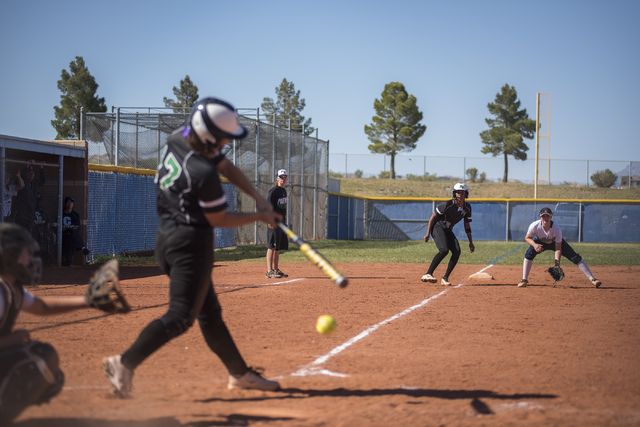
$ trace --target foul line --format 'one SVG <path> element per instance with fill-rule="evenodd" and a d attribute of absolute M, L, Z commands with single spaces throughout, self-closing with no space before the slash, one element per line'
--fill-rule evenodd
<path fill-rule="evenodd" d="M 511 251 L 493 260 L 489 261 L 489 264 L 494 264 L 500 260 L 518 251 L 525 246 L 528 246 L 528 243 L 524 243 L 522 244 Z"/>
<path fill-rule="evenodd" d="M 360 340 L 366 337 L 376 330 L 380 327 L 409 313 L 417 309 L 422 307 L 431 301 L 445 294 L 450 289 L 445 289 L 445 290 L 399 313 L 367 329 L 343 344 L 335 348 L 327 354 L 320 357 L 311 363 L 290 375 L 297 376 L 316 375 L 321 374 L 333 376 L 345 377 L 348 375 L 331 372 L 325 369 L 318 368 L 318 366 L 324 363 L 330 358 L 338 354 Z M 453 288 L 457 288 L 464 284 L 459 284 Z"/>
<path fill-rule="evenodd" d="M 234 286 L 215 286 L 216 289 L 231 289 L 250 288 L 254 288 L 268 286 L 272 286 L 282 284 L 290 283 L 298 281 L 305 280 L 305 278 L 295 278 L 297 279 L 292 279 L 284 281 L 265 284 L 254 285 Z"/>

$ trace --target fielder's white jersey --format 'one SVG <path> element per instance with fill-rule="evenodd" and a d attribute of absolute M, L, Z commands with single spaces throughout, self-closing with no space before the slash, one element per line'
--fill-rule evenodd
<path fill-rule="evenodd" d="M 560 228 L 557 224 L 552 222 L 552 226 L 550 228 L 548 232 L 544 230 L 541 219 L 532 223 L 529 227 L 527 232 L 527 236 L 537 236 L 537 239 L 546 244 L 555 242 L 560 244 L 562 241 L 562 232 Z"/>

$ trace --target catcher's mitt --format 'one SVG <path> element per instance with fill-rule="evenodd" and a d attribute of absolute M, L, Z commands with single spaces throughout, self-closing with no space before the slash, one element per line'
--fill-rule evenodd
<path fill-rule="evenodd" d="M 565 276 L 563 271 L 560 266 L 556 266 L 549 268 L 547 271 L 556 282 L 561 281 L 564 277 Z"/>
<path fill-rule="evenodd" d="M 91 279 L 87 287 L 85 295 L 85 301 L 87 306 L 94 307 L 109 313 L 127 313 L 131 309 L 124 296 L 120 290 L 118 284 L 118 260 L 112 259 L 100 268 Z"/>

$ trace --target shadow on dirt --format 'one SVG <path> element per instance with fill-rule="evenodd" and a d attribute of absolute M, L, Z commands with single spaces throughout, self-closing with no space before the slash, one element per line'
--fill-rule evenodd
<path fill-rule="evenodd" d="M 280 399 L 295 399 L 311 397 L 364 397 L 387 396 L 394 396 L 398 395 L 417 398 L 428 397 L 451 400 L 462 399 L 476 399 L 485 398 L 505 400 L 540 399 L 552 399 L 558 396 L 551 394 L 502 394 L 487 390 L 442 390 L 420 389 L 382 389 L 360 390 L 352 390 L 341 388 L 329 390 L 306 390 L 291 388 L 283 389 L 275 393 L 285 393 L 288 395 L 268 396 L 264 396 L 257 398 L 249 398 L 231 399 L 217 398 L 198 400 L 196 402 L 206 403 L 218 401 L 228 402 L 241 401 Z"/>
<path fill-rule="evenodd" d="M 259 422 L 274 422 L 289 421 L 293 419 L 288 417 L 277 417 L 255 416 L 239 414 L 211 416 L 217 420 L 206 420 L 182 423 L 173 417 L 168 417 L 137 421 L 84 419 L 80 418 L 46 418 L 25 420 L 11 425 L 14 427 L 204 427 L 227 426 L 247 426 Z"/>

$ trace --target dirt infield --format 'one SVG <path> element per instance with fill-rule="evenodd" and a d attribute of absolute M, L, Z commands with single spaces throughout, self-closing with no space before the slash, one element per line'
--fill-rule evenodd
<path fill-rule="evenodd" d="M 214 270 L 214 284 L 222 304 L 224 319 L 249 365 L 265 367 L 265 376 L 279 380 L 284 390 L 276 392 L 228 391 L 226 370 L 205 344 L 198 327 L 194 327 L 159 350 L 136 370 L 132 400 L 111 399 L 101 367 L 101 357 L 124 352 L 147 323 L 165 312 L 168 300 L 168 279 L 155 267 L 121 267 L 122 286 L 134 310 L 130 314 L 104 316 L 93 310 L 45 318 L 22 313 L 16 327 L 31 330 L 33 338 L 52 343 L 58 349 L 67 381 L 63 392 L 48 404 L 28 408 L 14 423 L 20 427 L 283 426 L 605 426 L 640 426 L 640 267 L 591 267 L 604 284 L 596 290 L 575 266 L 565 266 L 566 278 L 555 287 L 540 265 L 534 267 L 528 288 L 516 288 L 522 268 L 493 266 L 486 270 L 495 280 L 471 280 L 467 277 L 487 266 L 459 265 L 451 278 L 452 288 L 419 282 L 427 267 L 413 264 L 336 264 L 352 281 L 341 291 L 308 262 L 280 266 L 291 276 L 285 279 L 265 279 L 263 264 L 221 263 Z M 84 293 L 84 286 L 94 268 L 46 269 L 41 286 L 32 292 L 42 295 L 76 295 Z M 332 336 L 318 335 L 313 325 L 320 314 L 332 314 L 340 325 Z M 435 272 L 438 279 L 444 270 L 443 265 Z"/>

